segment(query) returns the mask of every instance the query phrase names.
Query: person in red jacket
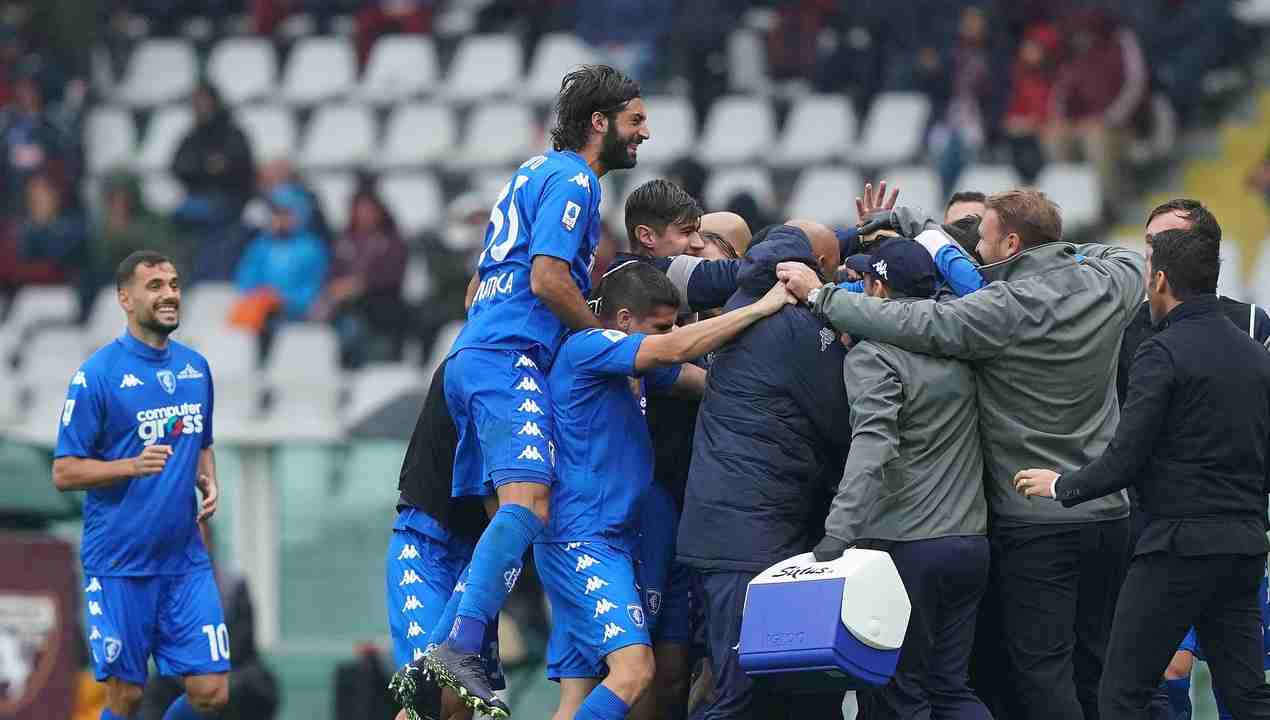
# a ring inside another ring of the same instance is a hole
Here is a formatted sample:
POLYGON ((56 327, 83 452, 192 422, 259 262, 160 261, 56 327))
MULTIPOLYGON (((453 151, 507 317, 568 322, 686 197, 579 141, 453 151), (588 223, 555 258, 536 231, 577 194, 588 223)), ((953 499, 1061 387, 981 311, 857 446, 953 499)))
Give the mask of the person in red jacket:
POLYGON ((1031 183, 1046 162, 1040 144, 1041 133, 1050 122, 1059 46, 1059 36, 1056 28, 1049 24, 1038 24, 1027 29, 1012 68, 1012 88, 1008 106, 1003 119, 1003 129, 1008 139, 1015 166, 1024 180, 1031 183))

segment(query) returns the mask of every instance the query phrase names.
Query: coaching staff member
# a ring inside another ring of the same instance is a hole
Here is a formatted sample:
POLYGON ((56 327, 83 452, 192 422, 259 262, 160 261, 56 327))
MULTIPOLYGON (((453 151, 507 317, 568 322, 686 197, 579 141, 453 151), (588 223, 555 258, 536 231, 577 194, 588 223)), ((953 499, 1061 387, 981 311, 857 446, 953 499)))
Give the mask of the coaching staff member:
POLYGON ((1133 363, 1122 419, 1111 446, 1098 459, 1073 472, 1022 470, 1016 477, 1016 489, 1025 496, 1055 497, 1069 508, 1136 485, 1150 521, 1137 544, 1116 611, 1098 698, 1103 718, 1147 718, 1150 698, 1175 648, 1193 624, 1203 639, 1216 684, 1235 718, 1270 718, 1270 691, 1262 670, 1261 608, 1258 593, 1267 551, 1267 493, 1270 483, 1270 355, 1224 316, 1216 290, 1219 261, 1218 243, 1194 231, 1169 230, 1154 236, 1148 286, 1151 316, 1161 330, 1142 344, 1133 363))

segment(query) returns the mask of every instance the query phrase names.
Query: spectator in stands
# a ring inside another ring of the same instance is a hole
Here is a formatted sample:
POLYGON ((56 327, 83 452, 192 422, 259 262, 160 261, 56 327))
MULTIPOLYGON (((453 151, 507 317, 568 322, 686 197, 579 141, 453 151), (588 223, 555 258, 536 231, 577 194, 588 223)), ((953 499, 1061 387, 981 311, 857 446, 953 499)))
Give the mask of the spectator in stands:
POLYGON ((930 141, 932 151, 937 159, 937 167, 944 189, 951 188, 964 167, 973 160, 985 142, 989 132, 988 106, 994 78, 991 72, 988 44, 988 22, 984 10, 977 6, 967 6, 962 12, 959 28, 959 43, 952 52, 951 73, 951 95, 943 116, 932 129, 930 141))
POLYGON ((1078 149, 1085 160, 1093 164, 1100 178, 1106 208, 1115 207, 1125 194, 1123 154, 1131 139, 1133 121, 1148 99, 1148 75, 1144 57, 1133 30, 1119 24, 1106 10, 1087 10, 1074 15, 1062 32, 1069 42, 1055 85, 1052 121, 1046 140, 1051 159, 1062 162, 1074 160, 1078 149))
POLYGON ((386 34, 425 34, 431 31, 436 0, 372 0, 363 3, 356 15, 356 47, 360 64, 364 67, 376 38, 386 34))
POLYGON ((195 124, 179 145, 172 163, 172 172, 184 185, 186 197, 174 214, 178 222, 208 233, 237 222, 252 191, 255 172, 251 150, 246 136, 233 120, 214 86, 204 82, 195 89, 192 99, 195 124))
MULTIPOLYGON (((262 164, 259 170, 257 180, 257 191, 262 198, 266 198, 276 189, 286 186, 297 189, 307 198, 312 209, 309 221, 309 229, 326 242, 333 234, 317 196, 296 171, 291 161, 284 157, 276 157, 262 164)), ((270 223, 270 213, 266 203, 261 200, 254 200, 244 209, 244 221, 249 227, 264 228, 270 223)))
POLYGON ((231 322, 245 328, 264 332, 277 320, 299 321, 307 317, 320 293, 329 263, 329 256, 325 244, 307 228, 312 208, 305 196, 294 188, 283 187, 273 191, 268 199, 272 212, 270 229, 257 236, 248 246, 237 267, 236 282, 244 297, 235 308, 231 322))
POLYGON ((133 252, 144 249, 155 250, 174 260, 177 267, 184 272, 189 266, 189 248, 186 242, 178 236, 169 222, 149 211, 142 198, 139 179, 134 175, 126 172, 118 172, 107 177, 104 182, 101 205, 102 211, 96 227, 95 237, 88 254, 94 277, 98 284, 109 280, 121 261, 133 252))
POLYGON ((1018 49, 1012 72, 1012 85, 1010 98, 1003 121, 1003 127, 1010 150, 1013 163, 1025 182, 1032 183, 1044 165, 1045 161, 1040 138, 1050 121, 1059 44, 1058 32, 1053 25, 1041 24, 1028 29, 1018 49))
POLYGON ((0 115, 0 172, 9 202, 0 205, 1 212, 6 204, 10 213, 20 209, 27 182, 38 173, 44 172, 48 178, 65 187, 71 175, 67 166, 67 152, 72 142, 52 121, 46 109, 44 91, 33 72, 20 75, 13 87, 14 100, 0 115))
POLYGON ((339 336, 343 365, 355 369, 368 361, 385 361, 399 358, 407 318, 402 297, 402 287, 408 253, 391 214, 370 185, 363 185, 352 198, 349 227, 333 244, 331 278, 311 313, 312 320, 332 322, 339 336))
POLYGON ((46 262, 62 269, 68 275, 74 275, 84 260, 87 243, 87 228, 82 214, 70 204, 61 188, 49 173, 37 173, 26 182, 26 212, 20 228, 18 248, 19 258, 28 261, 46 262))

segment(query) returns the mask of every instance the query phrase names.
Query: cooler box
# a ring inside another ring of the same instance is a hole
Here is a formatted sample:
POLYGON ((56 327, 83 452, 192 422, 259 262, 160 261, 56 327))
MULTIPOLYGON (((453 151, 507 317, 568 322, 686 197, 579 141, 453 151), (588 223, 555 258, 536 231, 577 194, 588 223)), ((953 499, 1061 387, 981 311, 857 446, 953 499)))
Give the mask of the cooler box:
POLYGON ((744 606, 738 660, 748 675, 766 677, 765 682, 810 691, 861 689, 885 685, 894 673, 912 608, 900 577, 888 553, 873 550, 848 549, 840 559, 818 563, 811 552, 799 555, 770 567, 749 583, 744 606))

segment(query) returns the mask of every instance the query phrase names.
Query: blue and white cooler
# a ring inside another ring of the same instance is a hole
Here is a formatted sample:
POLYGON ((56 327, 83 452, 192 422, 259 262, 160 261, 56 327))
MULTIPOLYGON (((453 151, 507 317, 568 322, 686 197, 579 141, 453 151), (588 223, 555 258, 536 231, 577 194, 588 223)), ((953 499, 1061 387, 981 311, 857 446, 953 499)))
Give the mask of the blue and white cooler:
POLYGON ((809 552, 773 565, 749 583, 745 601, 739 647, 739 664, 749 675, 763 678, 763 683, 804 691, 853 690, 885 685, 894 673, 912 608, 899 574, 887 552, 855 548, 847 550, 840 559, 817 563, 809 552))

